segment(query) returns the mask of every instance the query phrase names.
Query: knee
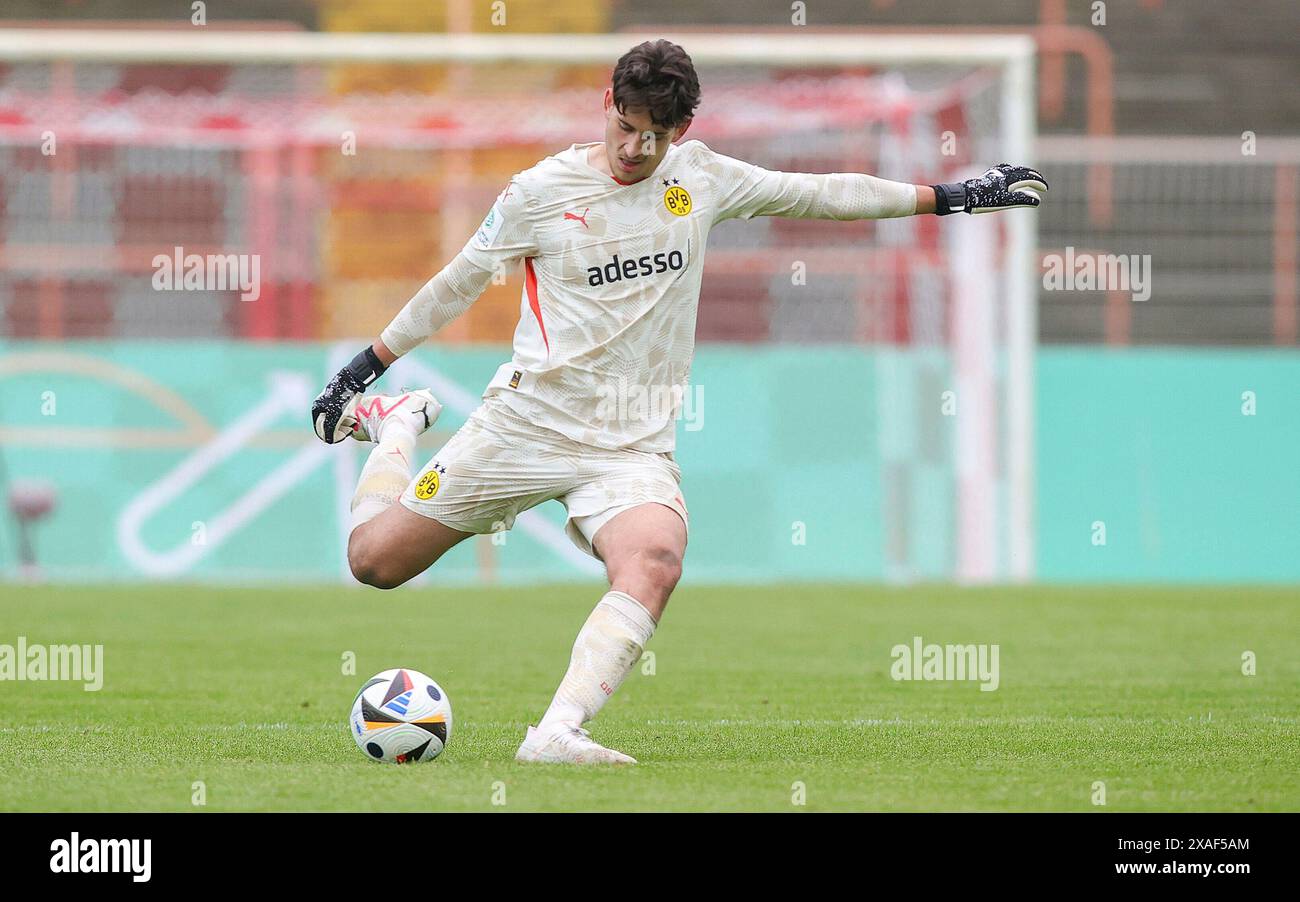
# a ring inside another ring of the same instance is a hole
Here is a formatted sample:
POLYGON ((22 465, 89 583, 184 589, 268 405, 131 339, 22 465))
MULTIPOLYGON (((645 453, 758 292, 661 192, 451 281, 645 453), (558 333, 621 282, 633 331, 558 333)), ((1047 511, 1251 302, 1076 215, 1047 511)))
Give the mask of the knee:
POLYGON ((665 597, 672 592, 682 575, 682 557, 675 549, 665 546, 652 546, 634 554, 632 562, 640 581, 648 583, 665 597))
POLYGON ((382 589, 393 589, 405 582, 405 578, 395 570, 391 562, 369 543, 354 537, 348 541, 348 563, 353 576, 363 584, 382 589))

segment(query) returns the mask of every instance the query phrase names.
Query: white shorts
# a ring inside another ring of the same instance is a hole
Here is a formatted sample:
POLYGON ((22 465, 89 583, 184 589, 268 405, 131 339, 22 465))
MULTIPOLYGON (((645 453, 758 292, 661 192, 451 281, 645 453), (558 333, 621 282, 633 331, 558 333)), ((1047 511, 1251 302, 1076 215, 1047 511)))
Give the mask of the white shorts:
POLYGON ((558 499, 569 513, 565 531, 577 547, 596 558, 592 543, 598 529, 623 510, 645 503, 659 503, 675 510, 687 524, 689 518, 680 486, 680 470, 671 453, 603 449, 581 443, 523 419, 499 399, 489 396, 407 487, 399 501, 410 510, 461 531, 482 534, 511 529, 518 514, 551 499, 558 499))

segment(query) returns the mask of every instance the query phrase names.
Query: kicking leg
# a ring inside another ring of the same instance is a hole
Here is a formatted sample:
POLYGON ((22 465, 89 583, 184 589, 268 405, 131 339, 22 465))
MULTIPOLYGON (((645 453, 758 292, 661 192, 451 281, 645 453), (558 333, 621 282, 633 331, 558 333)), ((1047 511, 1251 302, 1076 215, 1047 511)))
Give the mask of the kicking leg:
MULTIPOLYGON (((382 589, 396 588, 426 570, 447 551, 473 534, 453 529, 431 518, 415 513, 399 503, 394 503, 369 521, 354 528, 349 538, 348 559, 353 575, 362 583, 382 589)), ((393 497, 399 495, 405 487, 405 481, 393 497)))
POLYGON ((431 425, 441 408, 429 392, 417 391, 398 396, 380 396, 368 399, 359 396, 355 411, 357 422, 352 437, 377 443, 364 465, 352 503, 353 525, 348 544, 348 561, 354 576, 363 583, 380 588, 395 588, 426 569, 451 547, 470 535, 408 510, 396 502, 411 480, 412 463, 417 436, 431 425))
POLYGON ((580 763, 636 763, 628 756, 595 743, 581 726, 596 715, 637 663, 679 578, 688 534, 681 515, 663 504, 647 503, 622 511, 597 531, 593 544, 606 565, 611 587, 586 621, 573 646, 570 664, 551 704, 537 728, 531 727, 516 756, 517 760, 580 763))

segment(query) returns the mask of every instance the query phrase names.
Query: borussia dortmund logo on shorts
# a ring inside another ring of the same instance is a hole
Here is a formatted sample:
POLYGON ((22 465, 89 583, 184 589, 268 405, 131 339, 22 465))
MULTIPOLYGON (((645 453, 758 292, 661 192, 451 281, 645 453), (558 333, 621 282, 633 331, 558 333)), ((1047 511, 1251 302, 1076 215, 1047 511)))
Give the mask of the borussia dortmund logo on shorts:
POLYGON ((418 500, 428 500, 436 495, 440 487, 440 475, 445 473, 445 468, 435 463, 430 470, 420 477, 416 485, 414 494, 418 500))
POLYGON ((664 203, 669 212, 677 216, 687 216, 692 210, 692 198, 686 189, 674 184, 668 188, 664 196, 664 203))

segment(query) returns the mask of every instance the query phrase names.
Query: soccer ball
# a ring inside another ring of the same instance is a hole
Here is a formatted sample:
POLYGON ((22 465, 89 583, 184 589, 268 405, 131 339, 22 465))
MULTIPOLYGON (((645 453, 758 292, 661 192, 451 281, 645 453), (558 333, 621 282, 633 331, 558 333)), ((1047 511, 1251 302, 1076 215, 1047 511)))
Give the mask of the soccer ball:
POLYGON ((371 759, 391 763, 410 763, 433 760, 442 752, 450 736, 452 725, 452 712, 449 698, 436 682, 422 673, 409 669, 392 669, 380 673, 365 682, 353 703, 350 718, 350 730, 359 748, 371 759))

